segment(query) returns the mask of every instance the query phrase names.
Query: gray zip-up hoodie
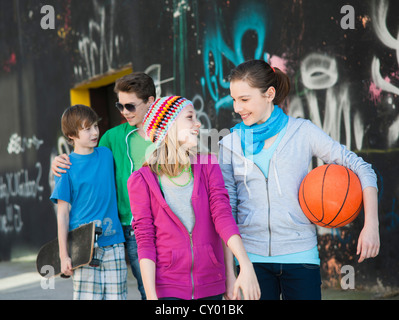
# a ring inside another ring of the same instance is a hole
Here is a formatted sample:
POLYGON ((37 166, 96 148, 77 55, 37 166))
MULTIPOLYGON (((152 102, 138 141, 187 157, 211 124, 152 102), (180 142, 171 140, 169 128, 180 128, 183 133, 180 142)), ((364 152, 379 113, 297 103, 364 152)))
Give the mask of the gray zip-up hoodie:
POLYGON ((370 186, 377 188, 377 181, 375 173, 369 164, 325 133, 310 121, 290 117, 285 134, 272 157, 269 169, 268 180, 254 162, 244 156, 239 135, 234 132, 223 138, 220 142, 219 162, 229 194, 233 214, 239 227, 243 242, 247 252, 265 256, 273 256, 300 252, 309 250, 318 244, 315 225, 310 222, 301 209, 298 199, 299 188, 302 181, 309 171, 309 166, 313 156, 318 157, 326 163, 333 163, 347 167, 358 175, 363 189, 370 186))

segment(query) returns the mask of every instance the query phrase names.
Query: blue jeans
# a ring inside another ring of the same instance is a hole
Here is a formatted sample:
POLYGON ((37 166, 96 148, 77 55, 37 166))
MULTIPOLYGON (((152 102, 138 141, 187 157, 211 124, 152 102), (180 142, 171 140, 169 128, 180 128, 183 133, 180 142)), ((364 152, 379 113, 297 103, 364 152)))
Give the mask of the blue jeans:
POLYGON ((136 239, 131 226, 123 226, 125 241, 126 248, 129 261, 131 266, 132 272, 137 281, 139 291, 141 295, 142 300, 146 300, 146 296, 141 275, 140 268, 137 251, 137 246, 136 239))
POLYGON ((318 265, 310 264, 289 264, 267 263, 254 263, 253 265, 257 276, 261 291, 261 300, 280 300, 280 295, 283 300, 321 300, 321 283, 320 268, 318 265))

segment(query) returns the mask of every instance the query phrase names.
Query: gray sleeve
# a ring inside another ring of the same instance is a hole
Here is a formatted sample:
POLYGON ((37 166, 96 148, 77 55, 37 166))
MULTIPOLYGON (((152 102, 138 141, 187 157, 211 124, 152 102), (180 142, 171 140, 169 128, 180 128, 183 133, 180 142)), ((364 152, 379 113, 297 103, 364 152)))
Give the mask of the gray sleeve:
POLYGON ((308 138, 309 138, 313 155, 319 158, 328 164, 332 163, 344 166, 354 172, 359 178, 363 190, 367 187, 375 187, 378 191, 377 182, 377 178, 375 173, 370 164, 366 162, 360 157, 353 152, 348 150, 346 147, 333 139, 322 130, 311 122, 307 120, 308 134, 308 138))

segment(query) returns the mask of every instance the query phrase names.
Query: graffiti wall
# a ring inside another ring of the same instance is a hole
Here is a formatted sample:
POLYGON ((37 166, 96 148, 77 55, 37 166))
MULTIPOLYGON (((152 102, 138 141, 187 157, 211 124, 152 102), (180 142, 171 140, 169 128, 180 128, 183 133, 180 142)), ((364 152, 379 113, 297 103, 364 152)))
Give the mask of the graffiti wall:
MULTIPOLYGON (((46 0, 0 1, 0 160, 0 260, 6 260, 26 252, 35 253, 42 244, 56 235, 55 207, 48 201, 54 183, 50 168, 51 159, 57 154, 70 151, 60 131, 60 118, 63 111, 70 103, 70 90, 81 83, 131 64, 134 71, 144 71, 151 75, 156 83, 158 95, 179 94, 193 100, 202 124, 202 148, 217 152, 217 142, 206 138, 225 135, 239 120, 234 113, 229 90, 228 74, 231 68, 248 59, 264 59, 287 73, 292 81, 292 91, 283 108, 291 115, 310 119, 334 138, 370 162, 378 175, 381 252, 377 258, 358 264, 356 254, 357 239, 364 221, 363 214, 349 226, 334 230, 319 228, 318 234, 324 284, 331 286, 339 286, 341 266, 350 265, 355 269, 357 286, 399 286, 399 262, 397 244, 399 240, 399 141, 399 21, 399 2, 392 0, 349 1, 287 0, 145 0, 46 0)), ((315 160, 313 166, 322 164, 315 160)))

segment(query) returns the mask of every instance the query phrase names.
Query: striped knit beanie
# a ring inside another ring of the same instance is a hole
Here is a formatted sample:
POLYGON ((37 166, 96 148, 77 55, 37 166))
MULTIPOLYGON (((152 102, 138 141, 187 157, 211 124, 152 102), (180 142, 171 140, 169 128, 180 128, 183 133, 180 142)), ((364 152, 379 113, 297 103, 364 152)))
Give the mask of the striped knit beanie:
POLYGON ((187 106, 192 104, 192 102, 183 97, 177 96, 168 96, 157 99, 150 107, 147 113, 144 118, 143 123, 143 128, 145 132, 147 137, 158 147, 165 137, 169 129, 181 111, 187 106))

